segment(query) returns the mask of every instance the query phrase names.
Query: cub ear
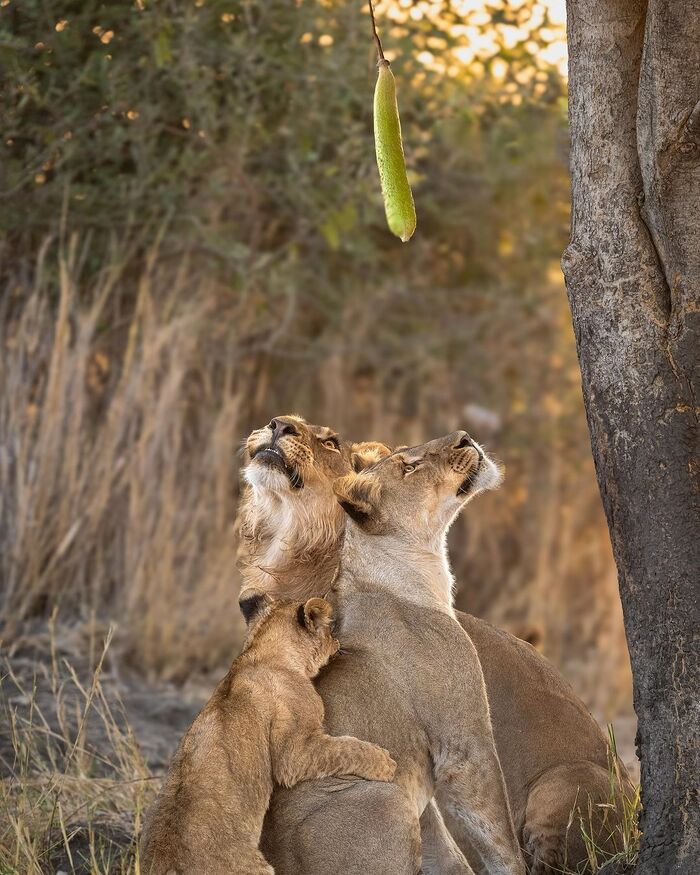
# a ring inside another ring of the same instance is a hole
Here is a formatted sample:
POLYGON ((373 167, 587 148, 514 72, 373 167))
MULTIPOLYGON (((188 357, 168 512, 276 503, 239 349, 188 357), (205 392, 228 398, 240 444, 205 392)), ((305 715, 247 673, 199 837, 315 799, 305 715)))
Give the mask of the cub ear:
POLYGON ((391 454, 392 450, 386 445, 380 442, 370 441, 353 443, 351 450, 351 462, 354 472, 359 472, 381 460, 383 458, 391 454))
POLYGON ((333 482, 333 489, 337 499, 344 510, 351 518, 360 523, 366 520, 375 512, 378 505, 381 491, 380 483, 367 474, 349 474, 333 482))
POLYGON ((316 632, 323 628, 329 628, 333 621, 333 609, 330 603, 321 598, 311 598, 304 604, 299 606, 297 617, 300 624, 310 632, 316 632))

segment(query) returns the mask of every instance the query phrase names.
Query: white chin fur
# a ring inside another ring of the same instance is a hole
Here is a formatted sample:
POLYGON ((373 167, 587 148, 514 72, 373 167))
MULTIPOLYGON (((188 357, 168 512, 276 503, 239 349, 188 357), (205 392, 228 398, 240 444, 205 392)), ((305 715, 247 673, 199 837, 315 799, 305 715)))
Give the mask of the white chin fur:
POLYGON ((485 455, 474 483, 474 489, 479 491, 495 489, 499 487, 503 481, 504 477, 503 470, 487 456, 485 455))
POLYGON ((278 492, 291 490, 288 477, 282 471, 260 463, 253 460, 243 471, 243 476, 247 483, 253 487, 263 488, 278 492))

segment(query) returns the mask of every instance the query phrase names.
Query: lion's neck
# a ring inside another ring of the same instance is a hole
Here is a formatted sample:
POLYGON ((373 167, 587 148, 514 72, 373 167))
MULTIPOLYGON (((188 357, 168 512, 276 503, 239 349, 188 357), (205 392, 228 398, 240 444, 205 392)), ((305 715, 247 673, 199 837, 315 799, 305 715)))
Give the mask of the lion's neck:
POLYGON ((348 521, 340 559, 340 570, 337 583, 337 590, 349 592, 355 589, 378 589, 428 608, 440 610, 454 616, 453 601, 454 579, 449 566, 446 545, 446 532, 433 544, 408 544, 396 535, 366 534, 353 521, 348 521))
POLYGON ((325 594, 330 588, 337 572, 344 514, 333 497, 329 499, 303 491, 297 494, 280 496, 261 490, 256 494, 251 495, 243 512, 241 531, 242 539, 239 557, 244 586, 294 599, 304 599, 325 594))

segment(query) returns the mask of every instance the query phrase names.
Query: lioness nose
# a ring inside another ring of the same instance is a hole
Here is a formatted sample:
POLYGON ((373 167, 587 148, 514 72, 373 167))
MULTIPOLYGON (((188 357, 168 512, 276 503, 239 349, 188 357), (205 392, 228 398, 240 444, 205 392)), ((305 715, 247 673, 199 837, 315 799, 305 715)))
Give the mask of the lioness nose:
POLYGON ((295 425, 291 422, 282 418, 275 418, 268 424, 273 433, 273 439, 276 439, 284 435, 298 435, 299 431, 295 425))
POLYGON ((473 445, 473 441, 467 432, 463 432, 461 437, 455 446, 456 449, 459 449, 469 447, 473 445))

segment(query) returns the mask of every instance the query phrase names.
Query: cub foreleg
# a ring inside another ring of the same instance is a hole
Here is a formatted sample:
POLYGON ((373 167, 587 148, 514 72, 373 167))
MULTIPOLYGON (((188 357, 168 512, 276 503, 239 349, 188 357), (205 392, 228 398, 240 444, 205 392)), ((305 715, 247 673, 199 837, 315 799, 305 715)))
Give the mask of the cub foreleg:
POLYGON ((284 787, 292 787, 300 781, 340 776, 353 776, 370 780, 390 782, 394 776, 396 764, 387 751, 378 746, 351 736, 334 737, 321 732, 312 734, 287 736, 273 753, 273 768, 275 780, 284 787))

